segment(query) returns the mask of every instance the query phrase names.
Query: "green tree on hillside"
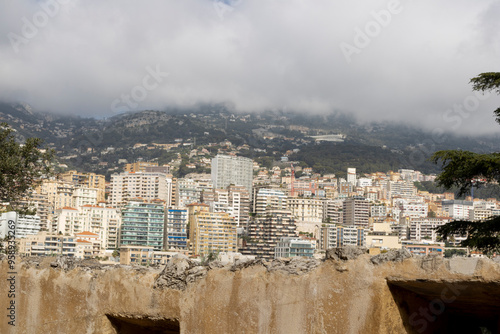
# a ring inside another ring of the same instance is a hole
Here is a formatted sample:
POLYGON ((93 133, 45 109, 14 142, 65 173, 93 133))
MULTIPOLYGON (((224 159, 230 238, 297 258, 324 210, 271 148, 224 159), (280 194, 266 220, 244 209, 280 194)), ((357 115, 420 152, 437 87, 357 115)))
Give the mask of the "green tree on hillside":
MULTIPOLYGON (((479 186, 483 182, 500 182, 500 153, 479 154, 467 151, 457 150, 436 151, 430 159, 435 163, 442 163, 442 171, 438 176, 436 180, 439 186, 443 186, 448 189, 454 186, 459 187, 459 196, 469 192, 473 186, 479 186)), ((500 250, 500 217, 495 217, 481 222, 463 221, 453 221, 438 228, 437 233, 445 240, 450 236, 455 234, 466 235, 467 237, 461 244, 468 247, 482 251, 487 254, 490 255, 500 250)), ((490 72, 481 74, 469 80, 473 86, 473 90, 485 92, 486 91, 493 91, 500 95, 500 72, 490 72)), ((493 112, 496 116, 496 121, 500 124, 500 107, 493 112)))
POLYGON ((21 200, 28 195, 30 190, 37 185, 43 175, 49 175, 51 171, 51 167, 50 163, 53 158, 53 152, 41 150, 42 140, 37 138, 29 138, 22 144, 17 142, 14 135, 15 130, 10 127, 7 123, 0 123, 0 201, 3 203, 8 203, 7 210, 14 210, 22 214, 27 214, 34 213, 25 205, 20 204, 21 200))

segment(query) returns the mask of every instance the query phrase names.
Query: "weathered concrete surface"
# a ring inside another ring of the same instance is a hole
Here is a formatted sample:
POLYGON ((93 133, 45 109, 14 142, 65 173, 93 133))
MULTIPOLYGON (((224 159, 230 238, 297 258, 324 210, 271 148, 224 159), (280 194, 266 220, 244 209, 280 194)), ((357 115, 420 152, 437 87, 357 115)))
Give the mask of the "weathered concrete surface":
MULTIPOLYGON (((162 269, 99 266, 91 263, 78 264, 50 259, 25 261, 16 265, 16 328, 7 325, 8 288, 2 288, 0 298, 0 333, 142 333, 231 333, 425 333, 446 327, 447 322, 465 312, 471 317, 476 317, 475 313, 469 311, 476 304, 484 306, 482 312, 488 314, 484 321, 494 327, 500 304, 500 265, 490 260, 476 259, 407 258, 404 254, 386 256, 383 261, 372 261, 369 255, 363 254, 354 260, 345 261, 329 259, 321 263, 295 260, 269 262, 257 261, 230 266, 212 265, 210 269, 188 265, 184 271, 174 266, 162 273, 162 269), (431 311, 442 304, 447 308, 429 320, 423 320, 418 308, 430 307, 431 311)), ((9 276, 6 260, 1 263, 0 281, 4 284, 9 276)), ((180 267, 187 264, 178 260, 180 267)))

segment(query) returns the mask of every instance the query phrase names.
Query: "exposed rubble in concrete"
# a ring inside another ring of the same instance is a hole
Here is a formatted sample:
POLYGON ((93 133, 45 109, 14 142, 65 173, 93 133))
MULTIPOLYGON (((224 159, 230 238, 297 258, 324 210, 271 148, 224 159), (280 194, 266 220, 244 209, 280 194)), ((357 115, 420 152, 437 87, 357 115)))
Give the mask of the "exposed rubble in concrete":
POLYGON ((371 262, 376 265, 379 265, 386 262, 401 262, 406 259, 412 257, 411 253, 406 249, 394 249, 390 250, 386 253, 379 254, 371 258, 371 262))
POLYGON ((203 266, 198 262, 194 261, 183 255, 178 254, 169 260, 169 261, 155 282, 154 288, 164 289, 167 288, 179 290, 185 290, 188 284, 193 282, 206 276, 207 273, 210 268, 207 266, 203 266))
POLYGON ((55 261, 49 265, 53 268, 58 268, 67 271, 73 269, 77 267, 84 267, 92 269, 101 269, 103 266, 96 260, 82 260, 76 259, 69 257, 58 256, 55 261))
POLYGON ((357 258, 361 255, 368 253, 368 249, 364 247, 346 246, 347 247, 327 249, 325 256, 325 260, 331 259, 339 261, 344 261, 353 260, 357 258))
POLYGON ((285 272, 289 274, 297 275, 306 273, 313 270, 319 266, 321 262, 318 260, 313 258, 293 257, 295 258, 277 259, 274 260, 269 263, 264 264, 269 272, 274 271, 281 271, 285 272))
POLYGON ((153 287, 162 289, 167 288, 179 290, 185 290, 187 285, 205 277, 209 270, 224 268, 234 272, 246 268, 253 266, 262 266, 266 268, 268 272, 277 271, 282 271, 289 274, 297 275, 309 272, 319 266, 321 262, 317 259, 300 257, 292 258, 275 259, 271 261, 265 261, 260 259, 245 261, 238 261, 231 266, 225 265, 217 261, 211 262, 203 266, 198 262, 191 260, 183 255, 177 255, 168 261, 166 266, 157 279, 153 287))

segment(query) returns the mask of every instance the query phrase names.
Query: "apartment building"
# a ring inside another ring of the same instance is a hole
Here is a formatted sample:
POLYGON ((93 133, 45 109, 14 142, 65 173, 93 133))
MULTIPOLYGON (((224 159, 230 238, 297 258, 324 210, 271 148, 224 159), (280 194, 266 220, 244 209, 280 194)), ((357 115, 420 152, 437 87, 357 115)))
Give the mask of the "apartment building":
POLYGON ((254 206, 253 211, 258 215, 265 215, 266 211, 273 210, 287 210, 287 197, 283 191, 272 189, 264 188, 260 188, 257 193, 254 200, 254 206))
POLYGON ((408 228, 408 240, 413 240, 420 241, 424 239, 430 240, 435 242, 437 237, 436 228, 445 224, 453 220, 450 218, 442 218, 438 217, 434 218, 428 217, 422 218, 411 218, 408 228))
POLYGON ((315 250, 315 245, 309 241, 298 238, 290 237, 285 237, 280 239, 275 248, 275 259, 281 258, 300 257, 313 257, 315 250))
POLYGON ((120 246, 120 264, 125 265, 166 265, 169 259, 173 257, 180 252, 174 251, 176 252, 167 251, 156 251, 153 247, 143 246, 120 246))
POLYGON ((77 238, 74 236, 67 236, 45 232, 41 232, 37 234, 28 236, 20 240, 19 245, 19 253, 29 256, 53 256, 60 255, 58 256, 76 257, 77 251, 77 238))
MULTIPOLYGON (((88 188, 97 189, 97 202, 104 201, 105 199, 105 188, 106 184, 104 175, 92 173, 80 173, 75 170, 72 170, 59 175, 59 177, 61 180, 73 183, 75 186, 79 186, 84 188, 88 188)), ((87 203, 90 204, 96 204, 94 203, 87 203)))
POLYGON ((116 249, 119 245, 118 235, 122 220, 120 212, 116 208, 94 205, 84 205, 78 208, 66 207, 56 210, 53 223, 51 226, 50 231, 54 233, 60 233, 64 235, 72 235, 86 231, 93 233, 99 236, 102 249, 116 249))
POLYGON ((204 190, 196 180, 185 178, 180 178, 175 180, 175 191, 173 195, 175 198, 175 206, 180 207, 186 207, 190 204, 200 202, 201 196, 202 191, 204 190))
POLYGON ((442 203, 442 209, 448 216, 457 220, 464 220, 469 219, 469 213, 473 208, 473 201, 455 200, 443 200, 442 203))
POLYGON ((129 172, 125 172, 111 175, 111 186, 110 201, 113 206, 121 207, 132 199, 141 198, 147 201, 158 199, 165 201, 167 206, 171 206, 172 180, 164 173, 129 172))
POLYGON ((389 181, 387 184, 387 189, 390 197, 396 196, 409 197, 416 195, 417 191, 417 190, 412 181, 404 180, 400 180, 396 181, 389 181))
POLYGON ((187 232, 188 216, 188 212, 187 208, 173 207, 166 210, 165 230, 164 241, 164 249, 179 249, 186 250, 187 248, 188 230, 187 232))
POLYGON ((230 215, 224 212, 210 212, 208 205, 204 204, 193 203, 188 206, 188 218, 190 225, 190 246, 193 254, 198 255, 205 256, 211 253, 226 252, 237 252, 237 223, 230 215))
POLYGON ((328 199, 324 201, 323 202, 323 221, 325 222, 338 224, 342 224, 343 220, 343 201, 341 200, 328 199))
POLYGON ((247 222, 249 217, 250 203, 250 199, 249 194, 245 187, 232 185, 224 189, 215 189, 212 191, 202 191, 201 202, 209 205, 210 211, 217 212, 225 212, 235 219, 239 227, 239 225, 247 222))
POLYGON ((216 189, 226 188, 230 185, 244 186, 249 193, 252 193, 253 171, 253 163, 252 159, 241 157, 225 155, 220 154, 212 159, 211 170, 211 174, 214 187, 216 189))
POLYGON ((163 247, 165 216, 165 203, 160 200, 149 202, 144 200, 136 199, 128 202, 122 210, 122 225, 120 233, 120 246, 134 245, 141 246, 149 246, 156 250, 161 250, 163 247))
POLYGON ((332 248, 335 248, 347 246, 360 246, 365 247, 366 245, 367 234, 368 230, 361 227, 351 226, 332 224, 325 224, 325 226, 322 226, 320 230, 320 249, 325 250, 332 248))
POLYGON ((365 198, 361 197, 351 197, 343 201, 343 224, 347 226, 347 225, 359 227, 368 228, 370 207, 368 202, 365 198))
POLYGON ((247 226, 247 233, 244 245, 240 252, 245 255, 253 255, 259 258, 268 259, 273 259, 275 256, 275 248, 280 239, 284 237, 297 237, 295 218, 294 217, 289 210, 278 210, 270 209, 263 214, 264 215, 257 216, 250 220, 247 226))
POLYGON ((137 161, 139 162, 131 163, 127 163, 124 168, 124 171, 127 172, 131 173, 146 172, 146 168, 149 167, 158 167, 158 163, 156 162, 137 161))
POLYGON ((322 200, 314 198, 296 197, 287 197, 287 206, 290 211, 295 218, 297 223, 307 223, 314 224, 321 223, 323 219, 323 213, 324 205, 322 200))
POLYGON ((357 179, 356 172, 356 168, 348 168, 347 171, 347 182, 351 184, 354 188, 357 184, 357 179))
POLYGON ((15 232, 15 238, 24 238, 30 235, 35 235, 40 231, 41 227, 41 221, 39 216, 35 215, 29 215, 19 216, 16 212, 10 211, 12 212, 5 212, 0 215, 0 238, 4 238, 9 235, 9 232, 13 230, 11 228, 12 224, 9 222, 13 222, 15 227, 13 231, 15 232))

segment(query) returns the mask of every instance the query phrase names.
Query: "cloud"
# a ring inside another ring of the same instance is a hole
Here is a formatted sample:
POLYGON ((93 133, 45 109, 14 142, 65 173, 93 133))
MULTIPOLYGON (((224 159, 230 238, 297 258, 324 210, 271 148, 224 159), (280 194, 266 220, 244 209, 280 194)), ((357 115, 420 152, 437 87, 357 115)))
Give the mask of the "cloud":
POLYGON ((480 130, 482 134, 497 130, 491 112, 500 105, 497 95, 484 99, 474 95, 468 82, 470 78, 482 72, 497 71, 500 53, 499 4, 493 0, 453 0, 433 1, 391 0, 315 1, 297 0, 235 1, 185 0, 98 2, 71 0, 50 0, 1 3, 0 11, 0 100, 25 101, 39 109, 72 114, 103 116, 126 110, 163 109, 169 106, 189 107, 202 103, 231 103, 237 111, 245 112, 278 109, 295 110, 308 113, 346 112, 354 114, 361 121, 385 120, 404 121, 430 128, 439 128, 470 134, 480 130), (150 72, 153 68, 168 74, 155 81, 150 72))

